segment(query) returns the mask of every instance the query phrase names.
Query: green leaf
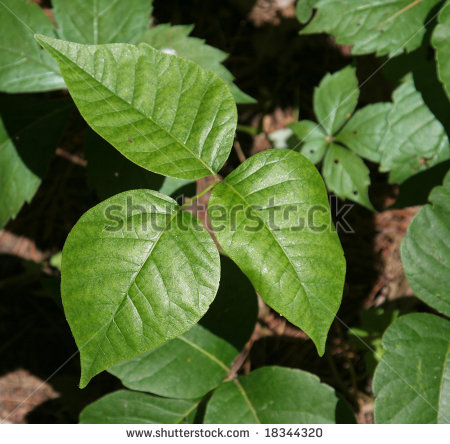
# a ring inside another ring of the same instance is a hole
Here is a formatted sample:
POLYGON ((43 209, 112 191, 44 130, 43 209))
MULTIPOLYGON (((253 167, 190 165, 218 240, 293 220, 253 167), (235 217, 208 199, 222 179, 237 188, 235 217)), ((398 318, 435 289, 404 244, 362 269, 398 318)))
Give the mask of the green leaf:
POLYGON ((69 113, 73 111, 73 105, 66 100, 45 100, 24 96, 0 95, 0 188, 1 192, 0 207, 0 229, 4 226, 10 218, 15 218, 24 203, 31 201, 48 169, 51 158, 55 151, 59 140, 65 127, 69 113))
POLYGON ((136 40, 139 42, 144 42, 157 49, 167 53, 177 55, 193 61, 206 69, 212 70, 227 83, 237 103, 256 103, 254 99, 242 91, 233 83, 234 77, 232 74, 222 63, 228 56, 225 52, 206 44, 204 40, 196 37, 189 36, 194 27, 193 25, 183 25, 171 26, 168 24, 161 24, 148 30, 136 40))
POLYGON ((307 34, 324 32, 336 36, 338 44, 353 45, 352 51, 353 55, 375 52, 379 56, 385 55, 396 56, 404 50, 411 51, 420 46, 426 29, 424 23, 432 8, 442 0, 391 0, 387 1, 373 0, 319 0, 315 6, 317 11, 313 19, 301 32, 307 34))
POLYGON ((239 351, 223 340, 199 325, 195 325, 190 331, 163 345, 142 355, 128 360, 111 367, 108 371, 120 379, 126 387, 135 390, 149 392, 162 396, 173 398, 200 398, 215 388, 227 377, 231 370, 231 366, 239 351))
POLYGON ((442 8, 438 20, 438 24, 433 32, 432 43, 436 51, 436 58, 438 69, 439 77, 450 99, 450 47, 448 43, 450 40, 450 3, 447 1, 442 8))
POLYGON ((339 399, 332 388, 327 385, 320 383, 318 376, 299 370, 277 367, 263 367, 235 380, 224 383, 214 392, 207 406, 204 423, 209 424, 252 424, 256 423, 271 424, 293 424, 336 423, 336 410, 339 403, 339 399))
POLYGON ((173 199, 151 190, 137 190, 119 194, 101 203, 84 214, 70 233, 63 250, 61 291, 65 313, 81 355, 81 387, 85 387, 91 378, 103 370, 119 362, 146 352, 192 328, 204 314, 216 295, 220 277, 219 255, 212 239, 198 219, 181 209, 173 199))
POLYGON ((340 243, 331 221, 327 195, 321 176, 313 165, 301 155, 292 150, 266 150, 248 159, 213 189, 208 208, 211 225, 220 244, 226 253, 248 277, 265 302, 307 333, 315 343, 319 353, 323 354, 328 330, 340 304, 345 273, 345 261, 340 243))
POLYGON ((103 397, 84 408, 80 415, 80 424, 183 424, 192 424, 193 422, 198 402, 183 400, 168 399, 151 396, 147 394, 134 392, 126 390, 119 390, 103 397))
POLYGON ((0 26, 2 30, 0 34, 0 91, 11 93, 48 91, 65 87, 63 79, 55 62, 47 53, 43 52, 33 38, 34 33, 42 33, 51 36, 55 36, 55 29, 51 21, 37 4, 27 0, 1 0, 0 5, 0 26))
POLYGON ((164 177, 150 172, 133 163, 123 156, 113 147, 107 142, 89 129, 86 136, 85 153, 87 163, 87 173, 89 184, 96 192, 100 199, 105 199, 121 192, 136 189, 148 189, 159 190, 163 183, 164 177))
POLYGON ((369 170, 360 157, 359 157, 351 151, 343 147, 333 143, 328 150, 323 163, 322 173, 329 190, 337 194, 340 198, 353 200, 371 210, 374 210, 368 195, 368 188, 370 184, 369 170))
POLYGON ((178 57, 162 53, 145 44, 137 46, 122 44, 92 46, 72 43, 37 35, 38 41, 57 59, 70 93, 83 116, 92 128, 134 163, 157 173, 185 179, 196 179, 219 171, 229 155, 233 142, 237 119, 236 104, 227 86, 213 71, 206 71, 196 64, 178 57))
POLYGON ((319 0, 298 0, 297 2, 296 9, 296 13, 297 17, 301 23, 305 23, 309 21, 312 16, 313 12, 313 9, 318 1, 319 0))
POLYGON ((288 125, 298 139, 298 142, 295 147, 302 145, 301 146, 300 152, 313 163, 316 164, 320 162, 325 154, 328 144, 327 137, 320 125, 308 120, 302 120, 288 125))
POLYGON ((375 409, 375 419, 377 423, 416 423, 420 424, 437 423, 443 423, 450 424, 450 340, 450 323, 446 320, 431 314, 413 313, 399 318, 389 327, 383 337, 383 346, 387 350, 376 370, 373 385, 373 390, 376 396, 375 409))
POLYGON ((54 17, 59 26, 59 34, 62 39, 74 42, 88 44, 134 43, 137 36, 145 31, 150 26, 150 17, 152 10, 152 2, 148 0, 129 0, 125 1, 97 0, 52 0, 54 17))
POLYGON ((355 68, 349 66, 333 74, 327 74, 321 81, 319 85, 314 92, 314 110, 318 120, 329 136, 334 135, 351 116, 356 107, 359 96, 358 82, 355 68))
POLYGON ((378 104, 369 105, 358 111, 337 135, 335 140, 344 144, 354 152, 360 156, 374 162, 380 162, 381 156, 379 149, 382 140, 387 128, 387 116, 392 107, 391 103, 376 103, 378 104))
POLYGON ((425 205, 415 217, 408 228, 407 235, 402 241, 401 250, 402 262, 407 279, 415 294, 426 303, 443 314, 450 316, 450 295, 449 291, 450 273, 450 247, 447 241, 450 237, 450 173, 447 173, 442 187, 434 188, 429 197, 430 202, 434 205, 425 205))
POLYGON ((393 106, 388 116, 388 128, 379 149, 381 154, 380 172, 389 172, 389 183, 401 183, 412 176, 450 158, 450 147, 448 138, 442 125, 426 106, 421 95, 416 89, 411 75, 409 75, 401 86, 396 89, 393 94, 393 106))

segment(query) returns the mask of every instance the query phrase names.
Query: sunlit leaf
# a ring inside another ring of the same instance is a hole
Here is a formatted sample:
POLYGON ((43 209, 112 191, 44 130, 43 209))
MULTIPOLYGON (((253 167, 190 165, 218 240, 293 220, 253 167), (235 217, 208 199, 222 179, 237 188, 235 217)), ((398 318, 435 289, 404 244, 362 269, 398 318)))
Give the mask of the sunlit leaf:
POLYGON ((91 46, 62 41, 41 36, 37 39, 57 59, 69 90, 80 112, 92 128, 128 158, 137 164, 156 173, 187 179, 200 178, 219 171, 230 153, 236 127, 237 115, 235 102, 225 82, 211 71, 207 71, 194 63, 178 57, 160 52, 145 44, 137 46, 122 44, 91 46))
POLYGON ((81 387, 86 386, 90 379, 103 370, 119 362, 146 352, 192 328, 205 313, 216 295, 220 276, 219 254, 210 235, 203 228, 199 220, 179 207, 174 200, 159 193, 148 190, 135 190, 117 195, 101 203, 84 214, 70 233, 63 250, 61 291, 65 313, 81 355, 81 387))
POLYGON ((226 253, 250 279, 257 291, 266 302, 290 321, 304 330, 315 342, 319 354, 323 354, 328 330, 340 304, 345 273, 345 261, 340 243, 331 221, 326 189, 318 171, 305 157, 293 151, 280 149, 264 151, 248 159, 213 189, 208 210, 213 229, 220 244, 226 253))

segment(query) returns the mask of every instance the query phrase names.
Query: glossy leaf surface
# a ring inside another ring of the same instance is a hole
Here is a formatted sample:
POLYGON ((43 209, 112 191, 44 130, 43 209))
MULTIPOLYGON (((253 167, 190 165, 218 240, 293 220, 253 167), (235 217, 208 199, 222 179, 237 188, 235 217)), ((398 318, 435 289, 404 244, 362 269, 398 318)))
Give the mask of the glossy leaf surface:
POLYGON ((63 250, 61 291, 65 313, 80 351, 82 372, 80 386, 84 387, 93 376, 116 363, 144 353, 181 334, 193 327, 208 309, 217 292, 220 275, 219 253, 212 239, 196 218, 189 213, 182 211, 173 199, 151 190, 137 190, 119 194, 101 203, 84 214, 70 233, 63 250))
POLYGON ((237 117, 235 102, 225 82, 212 72, 182 58, 160 52, 145 44, 137 46, 122 44, 91 46, 62 41, 40 36, 38 40, 58 61, 69 91, 82 115, 93 129, 133 162, 156 173, 187 179, 194 179, 206 176, 219 170, 229 155, 233 141, 237 117))
POLYGON ((326 190, 323 181, 315 167, 302 155, 292 151, 279 149, 264 151, 248 159, 213 189, 208 210, 213 229, 220 244, 227 254, 249 278, 265 302, 307 333, 315 343, 319 354, 323 354, 328 330, 340 304, 345 273, 345 262, 339 239, 332 225, 326 190))

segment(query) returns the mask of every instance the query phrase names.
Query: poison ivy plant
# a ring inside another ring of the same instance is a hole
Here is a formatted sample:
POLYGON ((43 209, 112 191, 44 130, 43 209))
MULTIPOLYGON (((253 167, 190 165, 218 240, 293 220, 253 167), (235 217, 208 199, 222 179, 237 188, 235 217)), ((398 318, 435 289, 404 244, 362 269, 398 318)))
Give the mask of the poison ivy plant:
POLYGON ((53 100, 35 99, 27 97, 0 95, 0 188, 1 192, 0 207, 0 229, 4 226, 10 218, 15 218, 25 202, 30 202, 37 190, 47 170, 58 141, 62 135, 69 115, 73 110, 72 104, 66 100, 53 100))
POLYGON ((132 43, 146 42, 154 47, 192 60, 205 68, 215 71, 228 85, 237 103, 254 103, 255 100, 243 92, 233 83, 234 77, 222 63, 226 59, 227 54, 206 44, 204 40, 189 36, 193 26, 173 26, 162 24, 149 29, 151 24, 152 0, 53 0, 53 16, 57 24, 57 30, 39 6, 27 0, 4 0, 0 5, 0 24, 4 32, 0 38, 0 60, 2 67, 0 74, 0 91, 9 92, 38 92, 65 88, 64 80, 54 60, 41 50, 32 36, 37 33, 85 44, 132 43))
POLYGON ((376 396, 375 409, 375 419, 377 423, 450 423, 450 359, 449 355, 450 347, 450 322, 434 315, 421 313, 415 313, 400 317, 387 330, 383 337, 383 347, 387 350, 376 370, 373 385, 373 390, 376 396))
MULTIPOLYGON (((411 51, 420 46, 425 32, 425 25, 430 20, 428 16, 433 9, 442 0, 392 0, 388 1, 372 0, 318 0, 315 4, 309 3, 310 7, 314 6, 317 10, 313 19, 301 32, 305 34, 326 32, 335 36, 340 44, 352 45, 352 51, 354 55, 376 52, 378 56, 387 55, 394 56, 399 54, 403 51, 411 51)), ((307 16, 303 10, 297 9, 300 21, 304 22, 307 16)))
MULTIPOLYGON (((326 192, 321 177, 306 158, 289 150, 266 151, 249 159, 223 181, 216 174, 228 156, 236 127, 236 107, 225 82, 212 72, 181 58, 158 51, 147 45, 83 45, 37 36, 38 41, 58 60, 70 92, 82 114, 91 126, 126 156, 147 169, 182 178, 197 178, 213 174, 216 180, 204 192, 213 189, 209 205, 211 223, 224 222, 224 227, 213 226, 218 242, 247 276, 268 304, 306 331, 315 343, 319 354, 323 354, 328 330, 340 304, 345 272, 345 262, 339 240, 332 224, 326 192), (237 208, 238 223, 236 229, 229 225, 237 208), (226 221, 218 219, 215 210, 222 208, 226 221), (257 223, 259 229, 253 232, 248 221, 257 223)), ((220 270, 217 251, 212 240, 197 219, 168 197, 152 191, 136 190, 122 193, 103 202, 85 214, 70 233, 63 251, 62 272, 62 296, 65 312, 81 354, 82 368, 81 387, 102 370, 122 361, 145 353, 191 329, 207 310, 216 295, 220 270)), ((186 337, 153 352, 151 362, 164 361, 164 350, 173 347, 186 356, 198 342, 211 356, 219 341, 198 327, 186 337)), ((237 352, 222 345, 222 358, 229 364, 237 352)))
POLYGON ((348 67, 332 75, 326 75, 314 93, 314 108, 319 124, 309 121, 301 121, 289 125, 296 138, 289 146, 298 150, 316 164, 322 161, 322 174, 329 189, 344 199, 350 199, 368 208, 373 209, 368 196, 368 188, 370 184, 369 170, 360 157, 379 163, 381 172, 389 172, 389 182, 399 183, 450 158, 450 145, 444 127, 427 107, 420 93, 416 89, 411 75, 406 76, 399 87, 393 92, 393 103, 380 103, 369 105, 353 113, 356 107, 359 92, 354 68, 348 67))
POLYGON ((402 262, 407 279, 416 295, 432 307, 445 315, 450 316, 450 297, 448 285, 450 281, 450 247, 447 242, 450 237, 449 221, 450 217, 450 173, 446 174, 443 186, 434 188, 429 197, 430 205, 425 205, 419 212, 410 224, 406 237, 402 240, 401 252, 402 262))
POLYGON ((194 401, 180 400, 162 398, 126 390, 120 390, 107 395, 89 405, 81 412, 80 419, 80 424, 189 424, 193 423, 198 403, 194 401))
POLYGON ((319 124, 309 121, 300 121, 289 125, 298 140, 291 148, 297 149, 312 162, 316 164, 323 160, 322 173, 328 189, 344 199, 348 198, 372 210, 373 208, 368 195, 368 188, 370 184, 369 170, 359 156, 363 157, 369 160, 379 160, 378 148, 383 134, 387 126, 386 116, 391 106, 390 104, 379 104, 365 107, 353 114, 357 104, 359 95, 358 82, 354 68, 347 67, 336 73, 326 75, 314 92, 314 108, 319 124))
POLYGON ((259 423, 278 424, 282 423, 293 424, 336 423, 337 410, 340 401, 333 389, 327 385, 321 383, 317 377, 304 371, 278 367, 263 367, 237 379, 223 383, 213 394, 207 406, 204 420, 205 424, 244 424, 259 423))
POLYGON ((449 2, 446 2, 444 7, 441 9, 438 20, 438 24, 433 32, 432 43, 436 50, 436 56, 438 67, 439 77, 444 86, 448 96, 450 97, 450 49, 448 43, 450 39, 450 13, 449 2))

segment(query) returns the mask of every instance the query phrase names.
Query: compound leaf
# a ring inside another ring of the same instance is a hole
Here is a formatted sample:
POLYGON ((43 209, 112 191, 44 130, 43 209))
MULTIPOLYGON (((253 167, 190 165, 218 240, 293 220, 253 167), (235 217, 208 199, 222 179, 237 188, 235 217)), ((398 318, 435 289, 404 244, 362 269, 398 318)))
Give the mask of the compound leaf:
POLYGON ((80 415, 80 423, 85 424, 189 424, 193 423, 198 402, 178 399, 169 399, 161 398, 142 393, 125 390, 119 390, 103 397, 84 408, 80 415))
POLYGON ((102 200, 124 191, 136 189, 148 189, 159 190, 163 183, 164 177, 146 170, 130 161, 119 153, 116 149, 90 129, 88 129, 85 145, 85 155, 87 162, 87 175, 89 184, 96 192, 98 196, 102 200))
POLYGON ((339 239, 332 225, 326 190, 320 175, 314 166, 302 155, 293 151, 280 149, 264 151, 248 159, 213 189, 208 210, 212 227, 221 246, 227 254, 249 278, 260 295, 269 305, 307 333, 315 343, 319 353, 323 354, 328 330, 340 304, 345 273, 345 261, 339 239))
POLYGON ((301 33, 320 33, 324 32, 335 35, 338 43, 346 45, 353 45, 352 51, 353 55, 375 52, 379 56, 388 54, 392 56, 397 55, 404 50, 411 51, 419 47, 426 31, 424 23, 431 10, 441 0, 390 0, 386 1, 374 0, 319 0, 315 6, 317 11, 313 19, 301 33))
POLYGON ((220 277, 219 254, 212 239, 198 220, 188 212, 182 211, 173 199, 151 190, 135 190, 117 195, 101 203, 84 214, 70 233, 63 250, 61 291, 65 313, 81 355, 81 387, 85 387, 91 378, 103 370, 119 362, 146 352, 192 328, 205 313, 216 295, 220 277))
POLYGON ((0 34, 0 91, 11 93, 48 91, 55 89, 63 89, 65 85, 57 64, 50 55, 43 51, 32 37, 36 33, 42 33, 51 36, 55 36, 55 29, 51 21, 37 4, 27 0, 1 0, 0 5, 0 26, 2 30, 0 34))
POLYGON ((66 100, 44 100, 27 97, 7 95, 0 95, 0 188, 1 192, 0 207, 0 229, 4 226, 10 218, 15 218, 24 203, 31 201, 48 169, 51 158, 56 149, 58 141, 61 136, 70 113, 74 109, 72 104, 66 100))
POLYGON ((434 188, 429 197, 431 205, 425 205, 415 217, 408 228, 407 234, 402 242, 401 249, 402 262, 406 276, 411 287, 416 295, 429 305, 444 314, 450 317, 450 295, 449 291, 450 273, 450 247, 448 243, 450 236, 450 173, 447 173, 443 186, 434 188))
POLYGON ((351 151, 343 147, 333 143, 330 146, 325 157, 322 170, 323 177, 330 191, 335 192, 340 198, 353 200, 371 210, 374 210, 368 195, 368 188, 370 184, 369 170, 360 157, 351 151))
POLYGON ((130 0, 122 1, 100 0, 52 0, 54 17, 59 26, 59 35, 65 40, 79 43, 90 44, 127 43, 134 43, 137 36, 141 34, 149 27, 152 8, 152 2, 148 0, 130 0))
POLYGON ((318 120, 329 136, 334 135, 351 116, 356 107, 359 96, 358 82, 355 68, 349 66, 333 74, 327 74, 321 81, 319 85, 314 92, 314 110, 318 120))
POLYGON ((344 144, 354 152, 360 156, 374 162, 379 162, 381 158, 379 147, 387 128, 388 123, 387 118, 388 114, 392 107, 391 103, 376 103, 378 104, 369 105, 357 111, 354 115, 341 131, 336 135, 335 140, 344 144))
POLYGON ((263 367, 252 372, 246 376, 242 376, 235 380, 226 382, 219 387, 213 394, 207 406, 204 420, 205 424, 252 424, 256 423, 279 424, 295 424, 336 423, 336 410, 339 402, 339 398, 331 387, 321 383, 318 377, 304 371, 278 367, 263 367))
POLYGON ((386 352, 376 370, 373 385, 373 390, 376 396, 375 409, 375 419, 377 423, 414 423, 418 424, 437 423, 443 423, 450 424, 450 322, 434 315, 422 313, 415 313, 400 317, 386 331, 383 337, 383 346, 386 352))
POLYGON ((157 173, 185 179, 195 179, 217 172, 223 165, 231 150, 237 119, 236 105, 227 85, 213 71, 206 71, 198 65, 182 58, 160 52, 145 44, 137 46, 122 44, 91 46, 57 40, 42 36, 37 36, 38 41, 57 59, 70 93, 81 113, 91 127, 129 159, 139 165, 157 173))
POLYGON ((137 357, 128 360, 111 367, 108 371, 119 378, 126 387, 135 390, 149 392, 162 396, 174 398, 185 398, 189 399, 201 397, 218 386, 222 380, 226 378, 231 370, 231 366, 239 351, 222 339, 214 335, 200 325, 196 325, 188 332, 157 348, 137 357))
POLYGON ((393 92, 393 106, 388 115, 388 127, 379 149, 381 153, 380 171, 389 173, 389 181, 401 183, 410 177, 450 158, 450 148, 449 141, 443 126, 427 107, 423 100, 422 95, 416 90, 412 76, 408 75, 404 82, 393 92))
POLYGON ((146 30, 144 34, 139 37, 137 41, 146 43, 155 48, 164 52, 186 58, 195 62, 205 69, 209 69, 213 71, 227 83, 237 103, 256 103, 254 99, 242 91, 233 83, 234 77, 232 74, 222 63, 228 56, 225 52, 206 44, 204 40, 196 37, 189 36, 194 26, 192 25, 183 25, 171 26, 168 24, 161 24, 150 29, 146 30))
POLYGON ((436 58, 439 76, 440 79, 449 97, 450 97, 450 47, 448 42, 450 41, 450 3, 447 1, 440 12, 437 25, 433 33, 432 39, 432 43, 436 51, 436 58))

